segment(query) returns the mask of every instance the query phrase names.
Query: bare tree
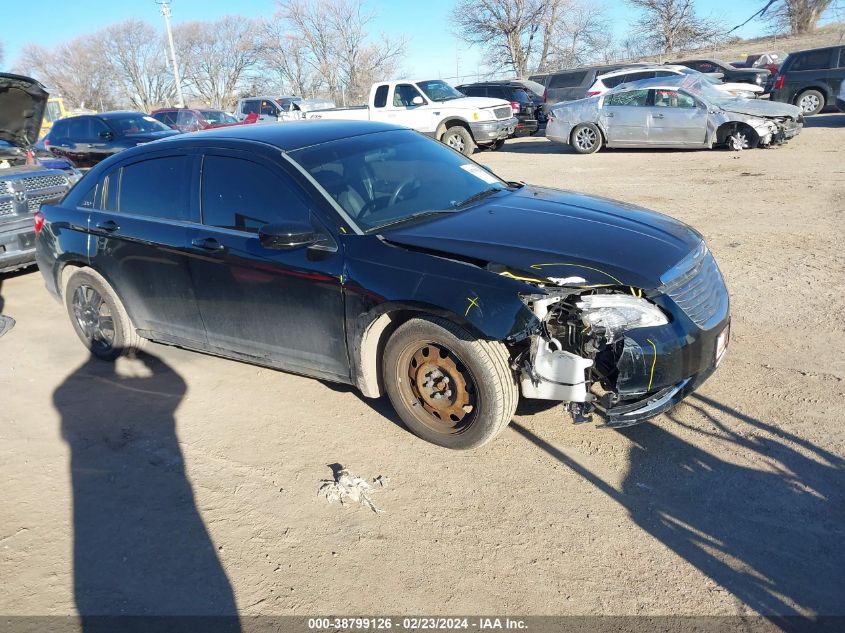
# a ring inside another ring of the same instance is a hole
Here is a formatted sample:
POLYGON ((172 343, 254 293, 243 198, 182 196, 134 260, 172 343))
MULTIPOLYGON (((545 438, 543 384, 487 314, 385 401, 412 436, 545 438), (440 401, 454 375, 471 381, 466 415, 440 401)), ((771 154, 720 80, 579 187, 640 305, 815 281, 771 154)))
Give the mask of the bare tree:
POLYGON ((157 107, 172 102, 175 90, 172 75, 167 67, 163 36, 147 22, 134 18, 110 26, 97 33, 92 39, 100 43, 103 60, 113 72, 113 76, 133 106, 141 111, 148 112, 157 107))
POLYGON ((242 85, 247 79, 247 75, 258 63, 261 25, 257 21, 237 16, 228 16, 213 22, 191 22, 178 26, 174 31, 174 38, 177 43, 184 68, 183 73, 190 90, 208 105, 218 108, 228 108, 234 105, 242 85))
POLYGON ((712 42, 726 30, 713 19, 699 17, 695 11, 694 0, 628 0, 629 4, 642 10, 642 15, 635 24, 635 31, 647 46, 655 53, 669 53, 687 48, 692 48, 712 42))
POLYGON ((278 10, 274 17, 277 41, 280 33, 290 37, 288 43, 297 47, 296 71, 292 68, 284 72, 293 86, 298 82, 291 77, 313 75, 321 77, 326 91, 337 101, 358 101, 363 100, 372 81, 386 79, 394 72, 406 46, 405 39, 393 39, 383 34, 375 41, 370 37, 368 27, 374 16, 363 0, 277 0, 278 10))
POLYGON ((554 20, 551 31, 552 40, 549 46, 545 66, 557 68, 573 67, 596 61, 606 62, 615 59, 610 24, 603 12, 589 5, 574 1, 568 3, 561 13, 563 19, 554 20))
POLYGON ((315 97, 323 81, 309 62, 307 46, 303 39, 288 32, 280 21, 270 20, 263 23, 261 44, 259 48, 259 62, 265 75, 270 75, 279 86, 279 92, 288 92, 305 97, 315 97))
POLYGON ((15 66, 16 71, 34 77, 43 83, 51 93, 61 95, 69 106, 94 108, 100 110, 110 109, 121 104, 121 100, 112 89, 114 84, 111 71, 104 63, 99 45, 92 43, 93 37, 81 37, 59 45, 53 51, 37 45, 28 45, 23 48, 15 66))
POLYGON ((764 11, 770 22, 776 29, 794 34, 800 34, 813 32, 825 11, 831 8, 834 4, 834 0, 771 0, 764 6, 764 11))

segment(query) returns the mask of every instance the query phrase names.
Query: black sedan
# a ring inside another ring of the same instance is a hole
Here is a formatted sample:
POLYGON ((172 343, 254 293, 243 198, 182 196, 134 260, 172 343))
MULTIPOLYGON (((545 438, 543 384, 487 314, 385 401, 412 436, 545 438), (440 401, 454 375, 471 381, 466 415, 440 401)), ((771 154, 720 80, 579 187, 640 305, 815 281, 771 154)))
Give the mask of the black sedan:
POLYGON ((78 335, 94 356, 111 361, 148 339, 355 386, 368 398, 386 393, 409 429, 431 442, 459 450, 483 445, 508 425, 520 397, 562 401, 577 420, 598 410, 612 426, 630 425, 668 410, 711 375, 727 347, 729 322, 728 295, 717 265, 698 232, 669 217, 609 200, 505 181, 466 157, 414 131, 374 122, 306 121, 277 126, 247 126, 194 133, 131 149, 96 166, 59 205, 43 206, 36 219, 37 260, 49 290, 64 301, 78 335))
POLYGON ((174 135, 179 133, 150 116, 140 112, 118 111, 89 115, 76 116, 57 120, 43 141, 43 146, 56 156, 68 159, 78 168, 89 168, 112 155, 126 149, 140 144, 174 135))

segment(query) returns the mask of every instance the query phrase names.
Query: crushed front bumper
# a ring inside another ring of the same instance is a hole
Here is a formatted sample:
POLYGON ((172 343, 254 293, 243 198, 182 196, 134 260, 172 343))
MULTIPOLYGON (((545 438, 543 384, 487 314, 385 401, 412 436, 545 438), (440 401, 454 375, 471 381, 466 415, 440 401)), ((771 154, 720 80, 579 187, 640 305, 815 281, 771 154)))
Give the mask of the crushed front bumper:
POLYGON ((31 265, 35 263, 35 236, 32 216, 18 216, 13 220, 0 219, 0 273, 10 272, 31 265))
POLYGON ((516 117, 512 117, 508 119, 494 121, 476 122, 469 123, 469 125, 476 143, 480 145, 492 143, 498 140, 506 139, 513 134, 516 128, 518 121, 516 117))

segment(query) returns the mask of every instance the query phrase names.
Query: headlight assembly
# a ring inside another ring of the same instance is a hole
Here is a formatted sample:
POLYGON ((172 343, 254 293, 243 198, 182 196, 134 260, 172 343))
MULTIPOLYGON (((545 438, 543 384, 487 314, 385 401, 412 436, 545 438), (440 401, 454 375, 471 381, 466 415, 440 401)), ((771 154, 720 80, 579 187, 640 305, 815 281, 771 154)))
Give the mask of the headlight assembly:
POLYGON ((603 331, 606 341, 610 343, 617 339, 622 332, 632 329, 664 325, 668 323, 666 315, 655 305, 645 298, 618 294, 583 295, 575 305, 581 312, 581 318, 584 324, 603 331))

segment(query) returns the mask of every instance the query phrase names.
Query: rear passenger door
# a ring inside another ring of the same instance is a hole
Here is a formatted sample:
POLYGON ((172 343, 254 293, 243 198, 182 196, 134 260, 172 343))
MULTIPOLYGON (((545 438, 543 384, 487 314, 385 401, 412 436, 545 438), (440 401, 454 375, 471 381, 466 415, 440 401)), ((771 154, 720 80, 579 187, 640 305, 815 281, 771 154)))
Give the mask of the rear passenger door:
POLYGON ((201 194, 202 226, 191 228, 190 237, 194 251, 190 261, 191 276, 210 347, 247 356, 294 371, 326 377, 347 379, 349 375, 344 325, 342 287, 342 255, 335 241, 312 214, 313 203, 309 195, 298 185, 291 169, 280 163, 235 150, 208 150, 202 160, 201 194), (257 233, 266 224, 294 221, 309 223, 325 235, 326 243, 318 247, 279 250, 263 248, 257 233))
POLYGON ((837 96, 845 79, 845 47, 842 47, 834 52, 831 68, 828 81, 832 91, 830 103, 834 103, 837 96))
POLYGON ((648 134, 649 112, 648 103, 649 91, 645 89, 637 89, 604 95, 600 119, 606 133, 608 144, 613 145, 645 145, 648 141, 648 134))
POLYGON ((123 163, 108 171, 100 181, 89 225, 92 238, 89 244, 91 265, 105 277, 120 296, 136 328, 148 336, 165 341, 203 347, 205 342, 205 333, 193 291, 188 264, 188 225, 200 217, 192 191, 198 188, 198 166, 196 157, 189 151, 146 153, 143 158, 123 163))

